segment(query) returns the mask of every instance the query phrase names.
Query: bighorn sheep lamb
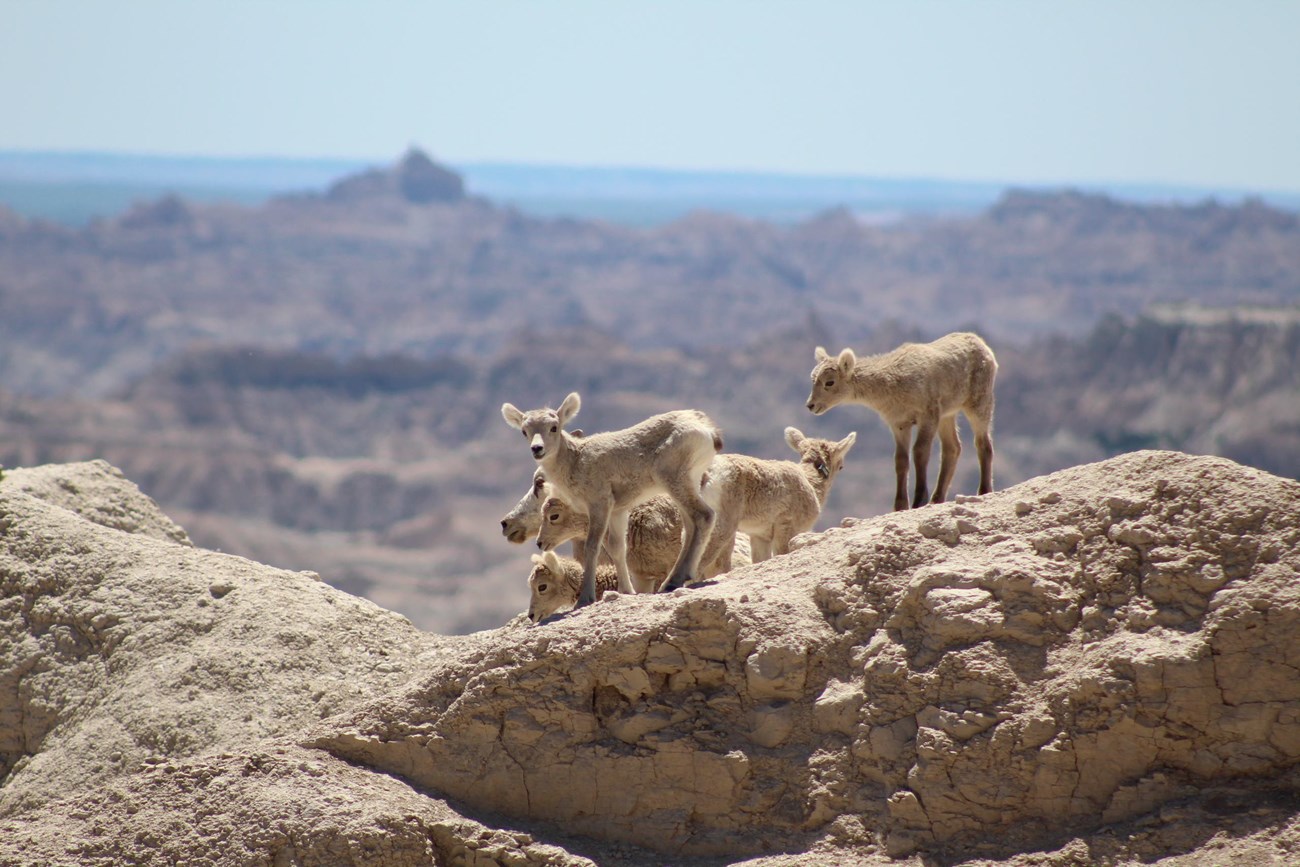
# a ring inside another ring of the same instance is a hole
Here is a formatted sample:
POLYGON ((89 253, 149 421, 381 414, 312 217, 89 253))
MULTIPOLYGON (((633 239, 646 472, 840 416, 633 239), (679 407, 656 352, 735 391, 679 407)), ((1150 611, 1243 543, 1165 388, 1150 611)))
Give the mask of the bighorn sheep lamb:
POLYGON ((588 515, 589 525, 584 556, 584 582, 577 604, 579 608, 595 601, 595 574, 602 540, 618 572, 620 592, 633 593, 626 557, 628 515, 631 508, 656 494, 665 493, 675 501, 683 515, 683 547, 662 589, 674 589, 688 583, 695 575, 714 520, 713 510, 700 497, 701 480, 714 455, 722 449, 721 430, 703 413, 692 409, 659 414, 630 428, 577 438, 562 429, 580 410, 580 397, 575 391, 567 396, 557 411, 547 408, 523 412, 508 403, 502 405, 502 416, 510 426, 522 432, 554 491, 588 515))
MULTIPOLYGON (((553 551, 532 555, 533 568, 529 576, 530 600, 528 615, 531 622, 535 623, 564 608, 572 606, 578 600, 580 587, 583 582, 583 567, 576 560, 560 557, 553 551)), ((617 590, 618 574, 612 565, 600 565, 596 575, 596 594, 599 599, 606 591, 617 590)))
MULTIPOLYGON (((681 512, 669 497, 658 495, 637 506, 629 512, 627 557, 628 567, 637 592, 653 592, 669 575, 681 549, 682 526, 681 512)), ((551 495, 542 504, 537 543, 542 550, 552 550, 565 541, 572 539, 576 547, 587 535, 589 523, 587 516, 557 496, 551 495)), ((734 550, 730 551, 732 565, 742 565, 751 562, 749 538, 741 534, 735 539, 734 550)), ((721 567, 719 558, 710 559, 705 556, 700 563, 700 577, 709 578, 728 570, 721 567)))
POLYGON ((749 534, 753 563, 788 553, 791 537, 811 529, 819 516, 834 479, 843 466, 845 457, 856 440, 856 433, 851 433, 839 442, 809 438, 796 428, 788 427, 784 431, 786 443, 800 455, 800 461, 766 460, 735 454, 719 455, 710 467, 703 495, 717 513, 715 527, 704 555, 706 563, 717 557, 721 562, 720 571, 730 571, 730 551, 738 530, 749 534))
POLYGON ((964 412, 973 429, 980 467, 979 494, 992 492, 994 384, 998 366, 992 350, 977 334, 958 331, 926 344, 907 343, 888 353, 859 359, 846 347, 836 358, 817 346, 808 409, 818 415, 843 402, 864 404, 875 410, 892 429, 895 440, 896 492, 894 510, 907 509, 908 446, 913 425, 917 430, 911 456, 916 475, 913 508, 925 505, 928 498, 928 462, 936 432, 942 445, 940 469, 931 503, 944 502, 962 449, 955 414, 964 412))
POLYGON ((528 491, 508 513, 501 520, 502 533, 510 543, 523 544, 527 539, 536 537, 541 521, 541 507, 547 496, 546 480, 541 468, 537 468, 534 473, 532 483, 528 491))

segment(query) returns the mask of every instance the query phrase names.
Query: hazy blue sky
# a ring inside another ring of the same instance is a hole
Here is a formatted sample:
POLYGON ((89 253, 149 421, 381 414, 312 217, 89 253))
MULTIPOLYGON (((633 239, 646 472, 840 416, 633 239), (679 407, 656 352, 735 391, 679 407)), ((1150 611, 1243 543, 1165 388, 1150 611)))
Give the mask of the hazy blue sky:
POLYGON ((391 159, 413 142, 451 162, 495 161, 776 171, 1030 182, 1153 182, 1300 190, 1300 0, 1029 2, 659 0, 400 2, 393 0, 0 0, 0 149, 89 150, 208 155, 302 155, 391 159))

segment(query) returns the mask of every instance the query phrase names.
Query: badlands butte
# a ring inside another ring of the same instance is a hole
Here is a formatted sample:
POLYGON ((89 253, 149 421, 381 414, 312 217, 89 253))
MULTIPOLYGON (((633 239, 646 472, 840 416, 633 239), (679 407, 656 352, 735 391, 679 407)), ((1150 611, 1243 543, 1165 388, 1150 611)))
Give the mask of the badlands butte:
POLYGON ((6 470, 0 493, 0 864, 779 865, 866 864, 1294 864, 1300 855, 1296 762, 1300 752, 1300 484, 1223 459, 1147 449, 1041 476, 989 495, 864 519, 798 537, 793 552, 668 595, 610 595, 582 611, 532 627, 521 617, 499 628, 453 638, 420 631, 403 617, 332 587, 314 573, 286 571, 191 545, 187 533, 111 465, 98 461, 6 470))

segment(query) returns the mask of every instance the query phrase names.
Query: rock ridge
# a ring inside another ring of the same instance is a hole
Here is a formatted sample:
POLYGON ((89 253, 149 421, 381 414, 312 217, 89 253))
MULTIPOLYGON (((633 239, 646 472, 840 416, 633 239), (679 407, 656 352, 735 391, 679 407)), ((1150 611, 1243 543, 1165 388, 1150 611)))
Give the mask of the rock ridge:
POLYGON ((795 551, 681 592, 645 598, 614 595, 574 615, 452 638, 420 633, 402 618, 329 587, 317 578, 199 549, 131 483, 103 462, 7 471, 0 490, 0 864, 214 861, 218 863, 571 864, 733 863, 750 857, 755 865, 968 861, 972 857, 1064 866, 1103 851, 1114 864, 1153 860, 1152 832, 1194 851, 1236 814, 1268 817, 1239 827, 1251 854, 1278 858, 1299 841, 1296 765, 1300 755, 1300 484, 1216 458, 1146 450, 1044 476, 997 493, 870 519, 799 537, 795 551))

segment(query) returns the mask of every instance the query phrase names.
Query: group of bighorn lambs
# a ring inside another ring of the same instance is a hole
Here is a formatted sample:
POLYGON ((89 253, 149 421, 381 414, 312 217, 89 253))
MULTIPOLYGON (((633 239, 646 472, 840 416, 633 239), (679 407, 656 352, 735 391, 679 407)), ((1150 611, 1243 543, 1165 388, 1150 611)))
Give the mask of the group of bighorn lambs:
MULTIPOLYGON (((564 430, 580 409, 580 396, 574 391, 555 409, 520 410, 508 402, 501 407, 504 420, 526 438, 537 466, 529 491, 501 522, 504 536, 519 544, 534 535, 543 553, 532 557, 530 620, 535 622, 571 605, 589 605, 605 592, 668 592, 731 570, 734 556, 759 561, 788 552, 791 538, 812 528, 857 434, 835 442, 805 437, 796 427, 785 428, 785 440, 800 456, 799 461, 763 460, 739 454, 724 454, 721 430, 700 410, 681 410, 657 415, 627 429, 588 435, 564 430), (572 539, 574 560, 557 556, 554 549, 572 539)), ((908 508, 909 447, 916 477, 912 508, 945 501, 961 449, 955 416, 962 411, 973 429, 980 470, 979 494, 992 491, 992 424, 997 363, 988 345, 974 333, 959 332, 925 344, 908 343, 883 355, 858 358, 850 348, 833 357, 817 346, 807 408, 817 416, 842 403, 862 403, 875 410, 891 428, 895 437, 896 511, 908 508), (936 433, 941 443, 941 461, 933 497, 928 488, 928 461, 936 433)))

